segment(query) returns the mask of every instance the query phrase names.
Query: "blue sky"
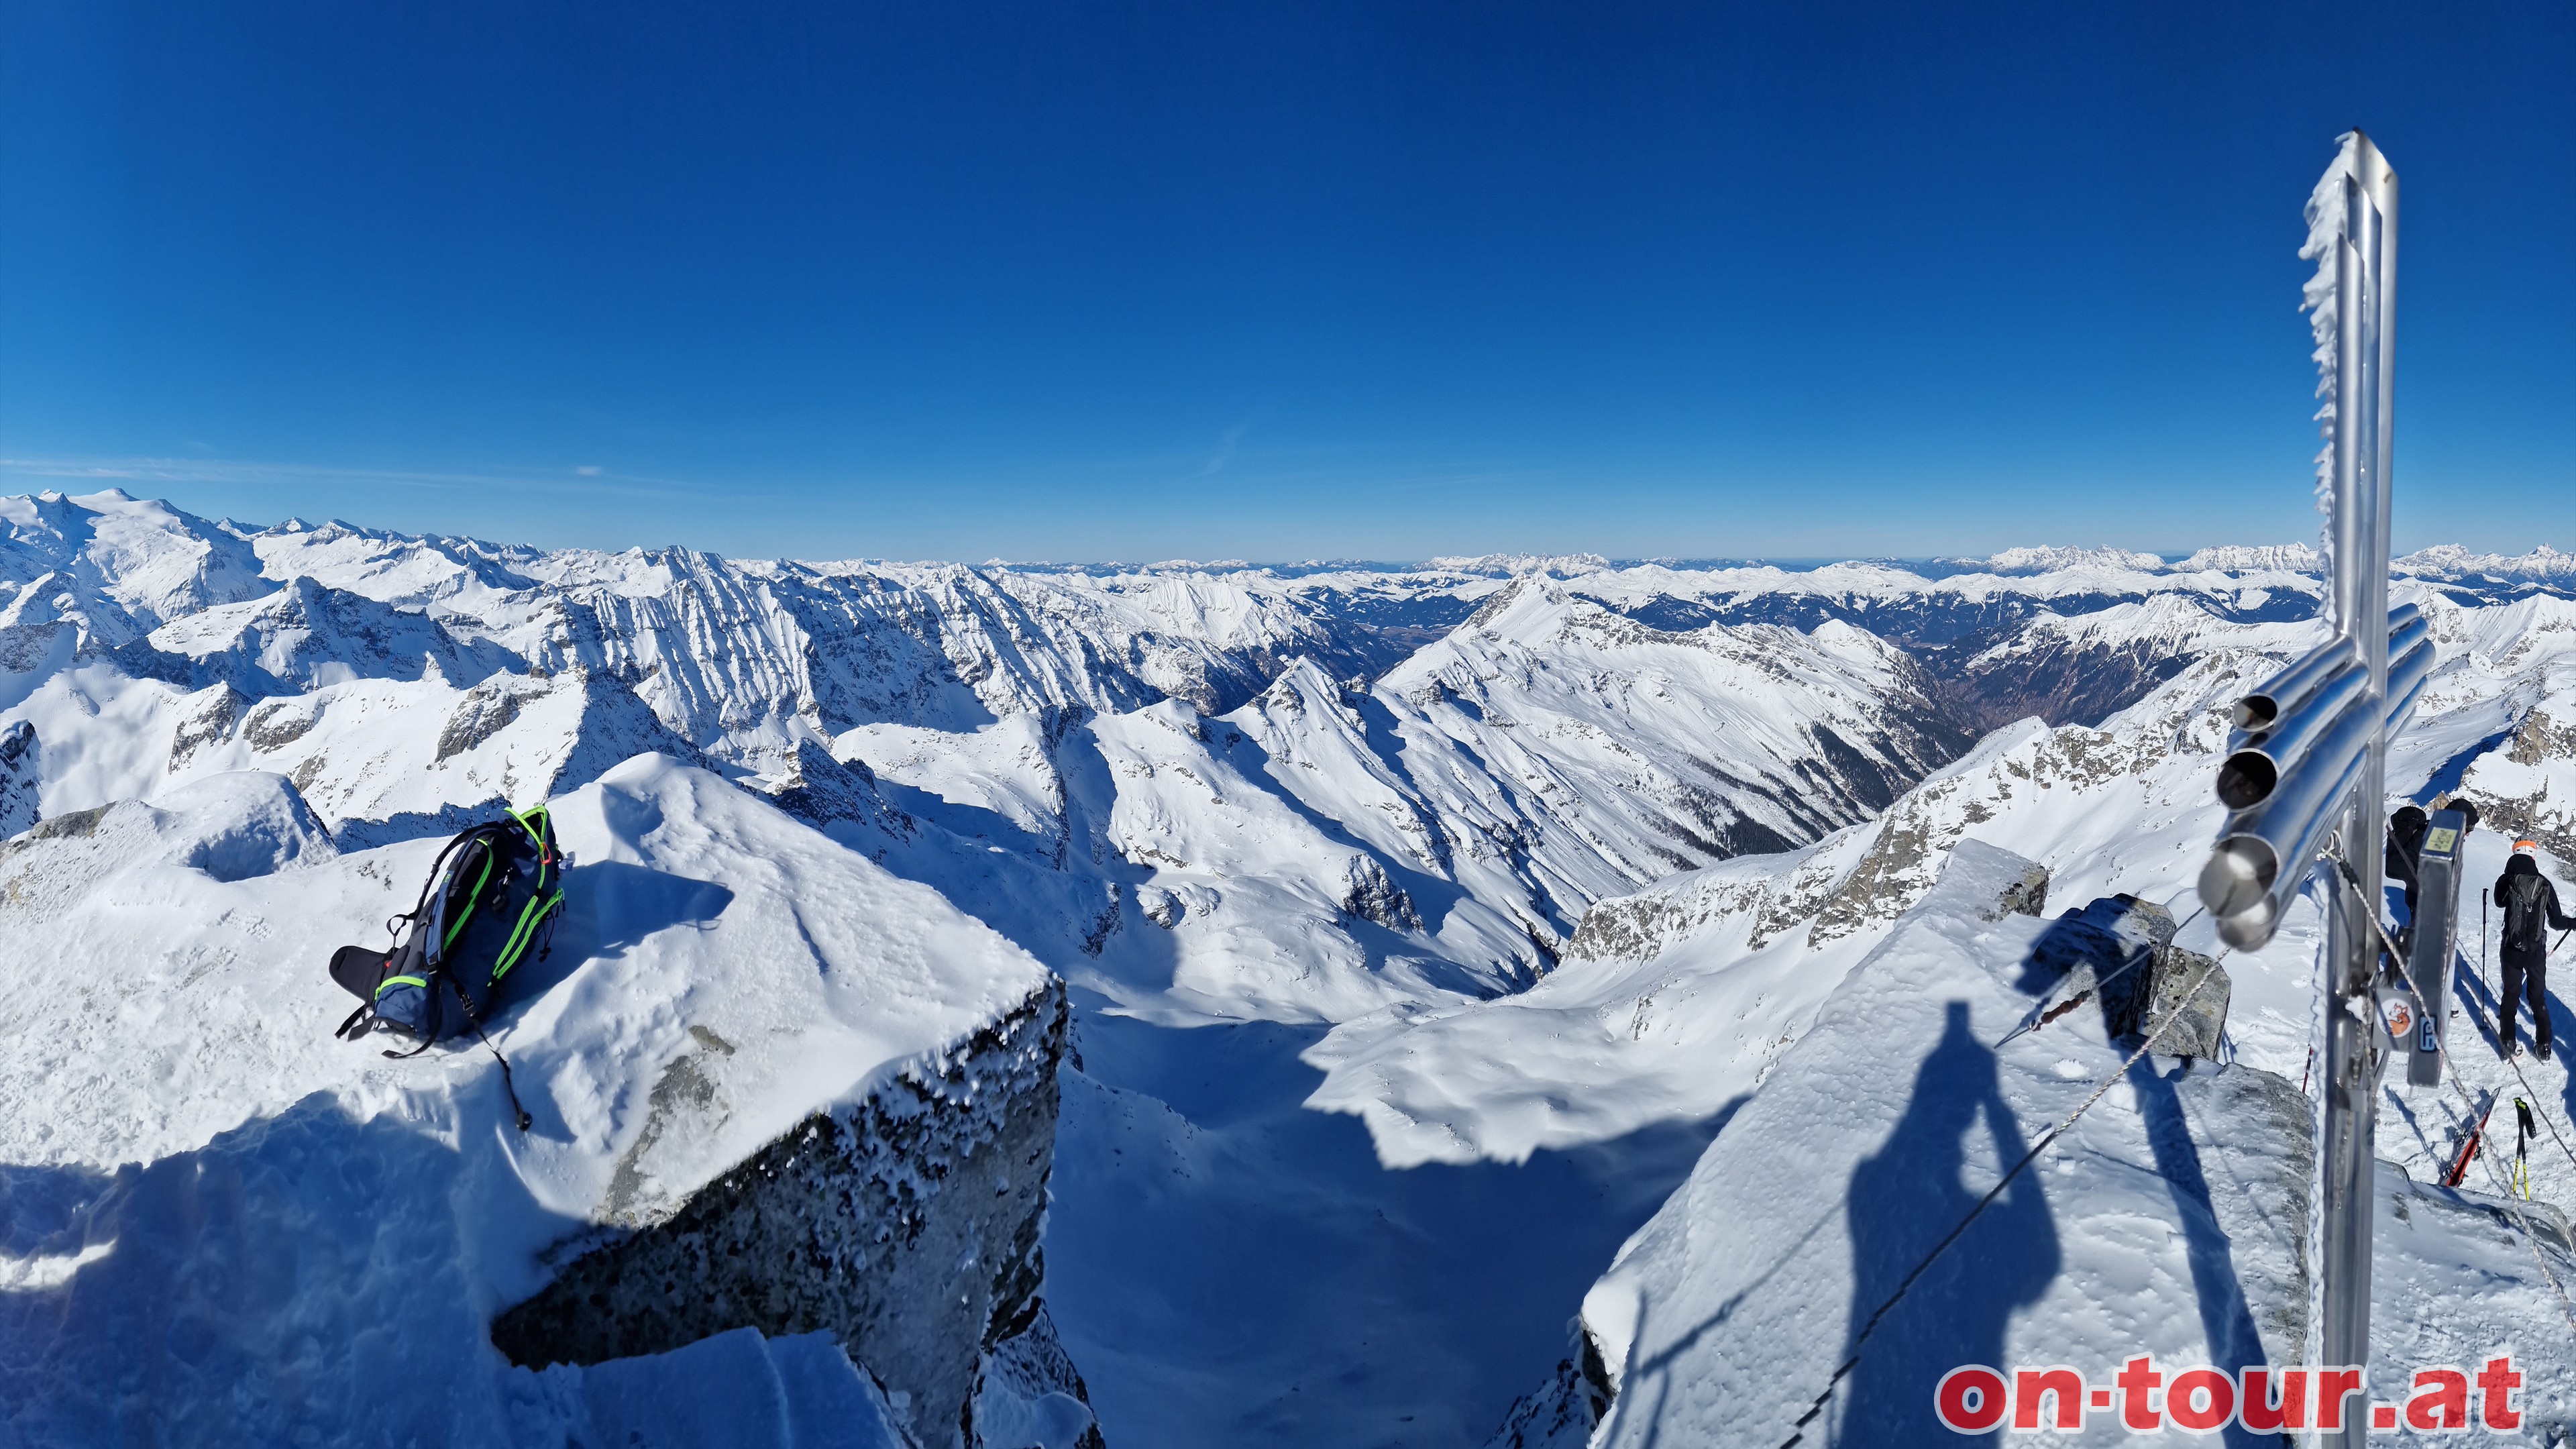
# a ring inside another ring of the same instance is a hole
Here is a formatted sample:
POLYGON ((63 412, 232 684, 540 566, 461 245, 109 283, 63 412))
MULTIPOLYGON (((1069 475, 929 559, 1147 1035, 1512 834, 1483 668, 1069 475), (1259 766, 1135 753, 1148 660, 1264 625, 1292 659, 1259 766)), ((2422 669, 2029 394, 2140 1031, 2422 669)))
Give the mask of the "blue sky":
POLYGON ((743 555, 1095 559, 1403 557, 1503 549, 1642 555, 1916 555, 2058 541, 2163 549, 2308 536, 2313 377, 2298 299, 2300 206, 2345 126, 2371 129, 2401 175, 2398 542, 2576 548, 2575 23, 2564 5, 2032 4, 1736 6, 1066 3, 817 6, 0 0, 0 489, 123 487, 254 522, 295 514, 550 544, 685 543, 743 555))

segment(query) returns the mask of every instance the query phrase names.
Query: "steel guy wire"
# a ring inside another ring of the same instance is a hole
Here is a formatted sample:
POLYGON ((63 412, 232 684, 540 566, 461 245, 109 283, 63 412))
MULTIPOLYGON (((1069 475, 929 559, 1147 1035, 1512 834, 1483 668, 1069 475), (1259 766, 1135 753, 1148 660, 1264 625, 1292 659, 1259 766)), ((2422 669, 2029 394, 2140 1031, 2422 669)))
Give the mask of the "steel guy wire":
POLYGON ((1837 1386, 1860 1361, 1860 1348, 1891 1309, 1901 1300, 1928 1267, 1963 1235, 1967 1228, 2030 1164, 2105 1095, 2164 1036, 2233 949, 2223 949, 2196 978, 2167 1017, 2080 1105, 2045 1133, 1905 1276, 1887 1299, 1870 1316, 1853 1340, 1853 1352, 1832 1374, 1824 1390, 1794 1425, 1795 1431, 1779 1448, 1789 1449, 1803 1441, 1805 1426, 1817 1417, 1831 1399, 1837 1386))

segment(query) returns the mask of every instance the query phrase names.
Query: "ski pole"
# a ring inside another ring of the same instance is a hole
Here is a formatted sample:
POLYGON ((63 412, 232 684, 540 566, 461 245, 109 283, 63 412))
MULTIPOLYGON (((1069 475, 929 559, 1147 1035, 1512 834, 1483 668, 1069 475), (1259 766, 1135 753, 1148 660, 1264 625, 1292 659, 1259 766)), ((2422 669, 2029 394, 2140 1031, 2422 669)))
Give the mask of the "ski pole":
POLYGON ((2516 1163, 2510 1179, 2514 1187, 2527 1202, 2531 1196, 2527 1163, 2527 1142, 2535 1134, 2532 1111, 2527 1102, 2517 1096, 2515 1103, 2517 1114, 2517 1152, 2516 1163))

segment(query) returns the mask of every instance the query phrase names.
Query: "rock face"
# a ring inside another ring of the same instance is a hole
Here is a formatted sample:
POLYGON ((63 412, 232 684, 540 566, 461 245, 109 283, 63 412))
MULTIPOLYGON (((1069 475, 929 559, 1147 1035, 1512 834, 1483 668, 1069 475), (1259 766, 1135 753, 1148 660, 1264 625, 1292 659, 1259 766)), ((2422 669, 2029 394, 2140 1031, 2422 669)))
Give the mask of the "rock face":
POLYGON ((2572 764, 2576 764, 2576 705, 2560 692, 2529 711, 2515 728, 2505 750, 2479 759, 2468 770, 2462 795, 2477 804, 2481 823, 2511 837, 2531 838, 2562 859, 2576 858, 2576 812, 2571 811, 2565 785, 2572 764))
POLYGON ((33 826, 38 817, 38 740, 32 724, 22 721, 0 729, 0 840, 33 826))
POLYGON ((2038 1022, 2050 1021, 2089 999, 2098 1002, 2113 1040, 2156 1038, 2157 1055, 2201 1059, 2218 1056, 2233 988, 2225 969, 2210 958, 2175 946, 2176 922, 2165 907, 2121 893, 2064 913, 2036 943, 2029 958, 2033 970, 2058 973, 2038 1010, 2038 1022))
MULTIPOLYGON (((516 1364, 587 1363, 668 1351, 731 1328, 752 1327, 771 1337, 829 1331, 909 1409, 911 1434, 925 1446, 975 1446, 974 1404, 991 1355, 1027 1401, 1045 1376, 1021 1361, 1045 1365, 1064 1357, 1018 1341, 1042 1326, 1040 1238, 1058 1109, 1057 1069, 1065 1047, 1069 1007, 1057 981, 944 1057, 907 1072, 858 1103, 817 1113, 699 1191, 663 1220, 575 1257, 546 1289, 497 1318, 492 1341, 516 1364)), ((654 1089, 655 1106, 681 1110, 691 1094, 690 1058, 681 1058, 654 1089)), ((1077 1405, 1083 1391, 1067 1360, 1062 1367, 1077 1405)))
POLYGON ((1485 1449, 1584 1449, 1616 1395, 1594 1340, 1577 1325, 1575 1353, 1560 1362, 1550 1382, 1516 1402, 1485 1449))

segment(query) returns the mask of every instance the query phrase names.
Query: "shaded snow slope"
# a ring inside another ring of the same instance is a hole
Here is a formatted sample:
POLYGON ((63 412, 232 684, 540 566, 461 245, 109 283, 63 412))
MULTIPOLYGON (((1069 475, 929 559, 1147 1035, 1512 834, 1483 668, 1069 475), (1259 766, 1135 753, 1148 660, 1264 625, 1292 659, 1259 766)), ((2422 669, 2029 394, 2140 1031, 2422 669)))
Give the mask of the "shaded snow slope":
POLYGON ((1512 1166, 1489 1162, 1386 1171, 1358 1122, 1298 1107, 1317 1075, 1297 1058, 1323 1029, 1260 1023, 1175 1030, 1087 1011, 1079 1029, 1084 1071, 1068 1077, 1048 1238, 1049 1301, 1114 1449, 1200 1449, 1204 1446, 1480 1445, 1511 1404, 1563 1353, 1567 1318, 1624 1236, 1647 1219, 1709 1140, 1705 1124, 1669 1124, 1512 1166))

